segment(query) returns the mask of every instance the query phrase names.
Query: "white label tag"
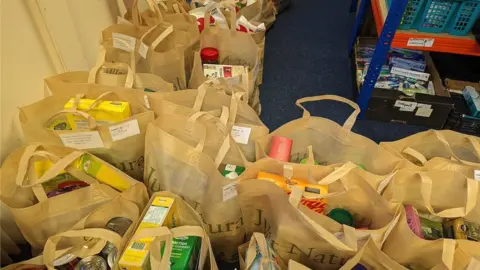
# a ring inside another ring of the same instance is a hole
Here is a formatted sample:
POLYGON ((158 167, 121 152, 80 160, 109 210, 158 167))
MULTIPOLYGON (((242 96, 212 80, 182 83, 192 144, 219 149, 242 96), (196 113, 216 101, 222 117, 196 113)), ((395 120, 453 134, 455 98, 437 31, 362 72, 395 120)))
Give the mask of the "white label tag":
POLYGON ((231 183, 223 187, 223 202, 227 201, 237 196, 238 194, 236 187, 236 183, 234 182, 231 183))
POLYGON ((131 36, 126 35, 117 33, 112 33, 113 42, 113 46, 116 48, 124 50, 130 52, 134 50, 135 50, 136 44, 136 38, 131 36))
POLYGON ((417 106, 417 108, 426 108, 430 109, 431 107, 431 105, 430 104, 426 104, 418 103, 417 106))
POLYGON ((242 144, 248 144, 249 137, 251 132, 251 128, 235 126, 233 126, 231 131, 231 135, 236 142, 242 144))
POLYGON ((396 75, 403 76, 405 77, 423 81, 428 81, 430 74, 421 72, 414 71, 396 67, 392 67, 391 72, 389 73, 396 75))
POLYGON ((397 172, 398 171, 395 171, 389 175, 383 180, 380 183, 377 188, 377 193, 382 194, 383 191, 386 187, 391 181, 397 172))
POLYGON ((480 181, 480 170, 474 170, 474 176, 475 180, 480 181))
POLYGON ((152 108, 150 106, 149 100, 147 95, 144 95, 144 99, 145 107, 148 109, 152 108))
POLYGON ((116 125, 110 126, 109 129, 111 136, 113 141, 116 141, 140 134, 140 131, 138 121, 135 119, 116 125))
POLYGON ((431 113, 432 115, 433 109, 429 108, 419 107, 421 108, 418 108, 415 114, 415 116, 426 117, 430 117, 431 113))
POLYGON ((98 131, 88 131, 90 132, 67 133, 59 134, 62 141, 65 146, 74 148, 79 149, 84 149, 103 148, 104 146, 103 142, 98 131))
POLYGON ((404 101, 400 100, 396 100, 395 105, 393 106, 401 108, 400 109, 400 111, 407 111, 412 112, 416 109, 417 105, 417 103, 415 102, 404 101))
POLYGON ((433 46, 435 39, 431 38, 410 38, 407 43, 407 46, 412 47, 433 47, 433 46))
POLYGON ((236 167, 237 167, 236 165, 228 164, 225 166, 225 170, 228 171, 235 171, 236 167))
POLYGON ((146 43, 141 42, 139 48, 138 53, 145 59, 146 59, 147 53, 149 48, 150 47, 145 44, 146 43))

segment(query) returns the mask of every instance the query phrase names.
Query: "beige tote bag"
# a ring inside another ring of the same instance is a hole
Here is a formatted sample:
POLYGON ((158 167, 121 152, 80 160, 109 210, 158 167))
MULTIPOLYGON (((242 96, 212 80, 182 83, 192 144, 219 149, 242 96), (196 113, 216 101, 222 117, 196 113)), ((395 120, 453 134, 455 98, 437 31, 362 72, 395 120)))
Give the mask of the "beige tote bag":
POLYGON ((283 261, 270 251, 273 247, 272 246, 265 237, 265 235, 261 233, 254 232, 251 237, 249 242, 248 242, 238 247, 240 268, 242 270, 248 269, 252 269, 253 262, 257 255, 257 251, 261 254, 262 258, 260 262, 259 268, 254 268, 261 270, 267 270, 271 269, 270 264, 280 267, 280 269, 287 269, 283 261))
POLYGON ((154 120, 154 113, 150 111, 138 100, 138 96, 132 91, 124 91, 106 92, 98 90, 90 90, 86 94, 74 95, 62 94, 50 96, 33 104, 20 108, 20 122, 27 141, 32 142, 39 142, 49 144, 62 145, 79 149, 86 149, 138 180, 143 180, 144 141, 147 124, 154 120), (129 103, 132 116, 120 122, 101 125, 98 125, 94 118, 87 113, 74 108, 65 110, 64 106, 72 98, 86 98, 95 100, 95 104, 103 100, 114 101, 124 101, 129 103), (80 130, 53 130, 49 127, 54 121, 65 119, 65 113, 72 113, 84 117, 88 123, 88 128, 80 130))
POLYGON ((269 181, 262 181, 254 179, 236 182, 237 197, 242 211, 242 221, 249 237, 254 232, 261 232, 272 242, 273 246, 280 258, 285 262, 292 259, 313 269, 337 269, 357 252, 357 242, 354 228, 341 225, 338 231, 330 231, 323 227, 323 221, 317 218, 313 219, 297 209, 290 204, 288 196, 285 191, 269 181))
MULTIPOLYGON (((174 198, 174 202, 176 209, 176 216, 177 227, 173 228, 162 227, 156 228, 145 228, 136 232, 129 241, 150 237, 155 237, 155 239, 150 247, 150 257, 151 269, 169 269, 171 252, 172 252, 172 238, 191 236, 201 237, 201 246, 198 257, 197 269, 205 269, 218 270, 218 269, 209 238, 204 227, 201 216, 180 197, 172 193, 163 191, 154 193, 151 198, 149 205, 156 196, 160 196, 174 198), (163 256, 159 256, 161 247, 164 242, 164 251, 163 256)), ((139 222, 149 209, 145 208, 139 222)))
POLYGON ((480 170, 480 138, 448 130, 435 131, 437 130, 430 130, 418 133, 394 142, 382 142, 381 146, 397 156, 408 160, 411 164, 419 166, 427 166, 431 159, 440 158, 446 159, 445 165, 449 163, 448 160, 461 164, 471 166, 480 170))
POLYGON ((400 209, 399 221, 397 224, 389 234, 382 248, 382 250, 385 254, 398 263, 410 269, 462 269, 460 268, 453 268, 456 240, 450 239, 424 240, 414 234, 408 225, 404 209, 402 206, 400 209))
MULTIPOLYGON (((241 152, 219 119, 204 112, 196 112, 190 116, 178 115, 162 115, 148 126, 146 137, 145 182, 150 193, 163 190, 170 191, 181 196, 200 214, 207 227, 207 231, 217 256, 224 260, 235 261, 236 247, 244 242, 244 233, 241 212, 235 199, 224 201, 223 194, 223 187, 233 182, 222 176, 219 170, 220 164, 229 164, 245 166, 241 152)), ((228 113, 228 109, 224 110, 228 113)))
POLYGON ((360 111, 358 105, 352 101, 338 96, 330 95, 324 95, 320 96, 303 98, 296 101, 296 105, 303 110, 303 117, 287 123, 271 133, 270 135, 258 140, 257 155, 257 160, 266 157, 269 151, 272 136, 283 136, 292 139, 293 143, 290 158, 290 162, 299 163, 301 159, 306 158, 303 154, 309 145, 313 146, 315 160, 321 165, 327 165, 341 163, 352 162, 358 165, 362 165, 368 172, 378 175, 386 175, 394 171, 401 159, 391 154, 371 140, 353 132, 351 130, 360 111), (324 100, 332 100, 348 104, 354 109, 353 113, 349 117, 342 126, 328 119, 319 117, 312 117, 302 104, 308 102, 321 101, 324 100))
POLYGON ((407 269, 391 259, 377 247, 373 240, 369 239, 359 252, 344 265, 339 269, 342 270, 358 269, 354 267, 358 264, 362 264, 361 265, 368 269, 383 270, 407 270, 407 269))
MULTIPOLYGON (((260 104, 258 88, 258 84, 256 80, 260 64, 260 56, 261 52, 258 49, 254 39, 248 33, 236 31, 235 27, 231 27, 236 25, 237 16, 232 5, 217 3, 209 6, 205 13, 205 21, 209 21, 211 16, 210 11, 217 5, 230 9, 230 29, 224 29, 206 24, 204 30, 200 36, 200 49, 207 47, 211 47, 216 48, 219 52, 219 63, 225 65, 240 65, 249 68, 243 75, 229 79, 229 83, 240 85, 247 91, 249 103, 259 115, 260 111, 260 104)), ((204 75, 203 67, 200 55, 200 50, 195 51, 192 73, 189 83, 189 88, 197 88, 208 79, 204 75)))
POLYGON ((268 135, 269 131, 268 129, 255 112, 243 99, 244 96, 242 92, 236 92, 223 81, 214 81, 211 83, 205 83, 200 86, 198 90, 188 90, 166 93, 149 98, 152 110, 158 115, 168 113, 186 115, 199 111, 205 111, 219 117, 223 106, 229 108, 229 117, 227 123, 227 129, 230 130, 239 147, 249 162, 255 161, 255 140, 268 135), (233 91, 233 95, 229 96, 224 92, 233 91))
POLYGON ((110 202, 120 196, 136 204, 139 208, 143 208, 148 199, 145 186, 103 161, 93 156, 92 157, 112 171, 118 177, 122 179, 124 186, 121 192, 85 173, 77 167, 76 162, 81 156, 91 154, 66 147, 36 144, 30 144, 13 152, 4 162, 1 169, 0 199, 7 206, 20 230, 27 241, 36 249, 43 247, 47 238, 58 233, 66 230, 100 206, 110 202), (64 171, 65 171, 81 181, 87 182, 89 186, 49 198, 41 185, 64 171), (38 177, 35 171, 36 161, 50 160, 54 165, 46 170, 44 174, 38 177))
POLYGON ((411 204, 421 212, 429 213, 435 216, 446 218, 450 218, 465 217, 476 223, 480 223, 480 215, 476 214, 473 210, 477 208, 478 194, 478 181, 475 180, 458 173, 446 171, 434 170, 400 169, 393 177, 383 192, 383 197, 394 203, 411 204))

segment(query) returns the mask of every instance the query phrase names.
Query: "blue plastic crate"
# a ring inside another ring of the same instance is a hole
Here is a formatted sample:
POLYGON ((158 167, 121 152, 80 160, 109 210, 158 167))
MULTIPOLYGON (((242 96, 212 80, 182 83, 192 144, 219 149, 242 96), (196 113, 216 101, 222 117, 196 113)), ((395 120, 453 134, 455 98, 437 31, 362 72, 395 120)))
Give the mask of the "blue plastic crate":
POLYGON ((480 1, 474 1, 470 0, 461 2, 455 16, 454 16, 449 24, 448 30, 451 35, 464 36, 468 34, 473 26, 473 25, 480 14, 480 1))
MULTIPOLYGON (((426 0, 409 0, 407 4, 406 8, 401 20, 400 24, 401 25, 397 28, 406 30, 414 27, 414 24, 417 17, 426 0)), ((390 6, 392 1, 395 1, 393 0, 387 0, 387 3, 390 8, 390 6)))
POLYGON ((415 23, 415 28, 422 32, 435 33, 439 33, 443 32, 448 31, 448 27, 450 22, 456 11, 459 3, 455 1, 445 0, 428 0, 426 4, 423 8, 422 13, 417 17, 417 21, 415 23))

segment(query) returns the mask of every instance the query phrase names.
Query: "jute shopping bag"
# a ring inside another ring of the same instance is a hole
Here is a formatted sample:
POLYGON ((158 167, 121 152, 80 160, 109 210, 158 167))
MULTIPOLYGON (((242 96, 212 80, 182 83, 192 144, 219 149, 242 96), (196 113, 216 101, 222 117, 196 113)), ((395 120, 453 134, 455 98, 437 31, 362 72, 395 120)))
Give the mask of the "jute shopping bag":
POLYGON ((276 253, 273 249, 272 244, 266 239, 264 234, 260 233, 254 232, 251 237, 249 242, 248 242, 238 247, 240 268, 242 270, 247 269, 251 269, 255 267, 260 270, 277 269, 286 269, 284 262, 278 257, 276 253), (257 258, 257 254, 261 254, 261 258, 259 261, 257 258))
MULTIPOLYGON (((207 24, 206 23, 204 31, 200 35, 200 49, 207 47, 211 47, 216 48, 219 52, 219 63, 223 65, 239 65, 247 68, 246 72, 233 78, 229 78, 229 82, 232 84, 240 85, 247 90, 249 103, 255 110, 258 114, 260 109, 259 105, 257 76, 260 64, 260 53, 252 36, 247 33, 237 31, 235 28, 237 16, 233 7, 228 4, 216 3, 218 4, 212 4, 206 9, 205 16, 205 21, 209 21, 211 16, 211 10, 217 6, 228 8, 230 12, 230 29, 225 29, 207 24)), ((189 88, 197 88, 207 79, 204 73, 202 62, 200 54, 200 50, 194 52, 194 59, 191 77, 189 83, 189 88)))
POLYGON ((382 142, 381 146, 397 156, 408 160, 411 164, 419 166, 426 166, 431 159, 438 158, 442 158, 447 159, 445 165, 450 160, 480 169, 480 138, 448 130, 435 131, 437 130, 430 130, 415 134, 400 140, 393 142, 382 142))
POLYGON ((398 263, 410 269, 461 269, 459 268, 453 268, 456 240, 450 239, 424 240, 420 238, 412 232, 408 224, 403 206, 400 210, 399 221, 389 234, 381 250, 389 257, 398 263))
POLYGON ((109 230, 96 228, 96 229, 75 230, 64 232, 54 236, 48 240, 49 244, 45 246, 44 254, 38 256, 25 261, 9 265, 1 269, 13 270, 32 269, 55 269, 54 267, 60 266, 69 262, 77 257, 81 258, 100 253, 107 241, 113 243, 116 247, 121 245, 121 237, 114 232, 109 230), (76 243, 80 242, 83 244, 76 244, 62 249, 54 247, 60 239, 77 239, 76 243))
POLYGON ((311 270, 311 269, 293 260, 289 260, 288 263, 288 270, 311 270))
POLYGON ((264 136, 268 135, 269 130, 254 111, 244 100, 244 92, 238 91, 224 82, 220 81, 213 81, 215 82, 202 84, 197 90, 186 90, 162 94, 150 98, 151 109, 158 115, 167 113, 176 114, 190 114, 197 111, 206 111, 216 116, 220 116, 221 108, 225 107, 229 108, 229 117, 227 123, 227 129, 231 131, 232 135, 248 161, 255 161, 255 140, 264 136), (224 92, 230 91, 230 96, 224 92))
MULTIPOLYGON (((173 213, 176 224, 174 228, 169 228, 165 227, 136 229, 134 234, 130 239, 129 243, 125 248, 129 246, 132 241, 148 237, 155 237, 150 247, 150 263, 151 269, 169 269, 172 246, 172 239, 180 237, 199 237, 201 240, 200 250, 198 252, 198 260, 196 269, 209 269, 213 270, 218 269, 215 259, 210 241, 203 224, 201 216, 180 197, 172 193, 163 191, 154 193, 151 198, 150 203, 158 196, 173 198, 174 200, 175 212, 173 213), (162 257, 160 251, 163 243, 164 252, 162 257)), ((141 216, 140 220, 147 214, 146 208, 141 216)))
POLYGON ((260 147, 256 147, 257 153, 257 159, 265 158, 270 150, 271 140, 272 136, 283 136, 292 139, 293 143, 290 156, 290 162, 298 163, 302 159, 307 156, 303 156, 308 145, 312 145, 316 161, 320 164, 327 165, 341 163, 352 162, 363 167, 369 172, 378 175, 386 175, 392 172, 398 165, 401 161, 401 159, 391 154, 371 140, 365 137, 351 131, 360 110, 357 104, 347 99, 338 96, 330 95, 324 95, 320 96, 303 98, 296 101, 296 105, 303 110, 303 117, 287 123, 258 141, 260 147), (354 109, 353 113, 349 117, 342 126, 328 119, 319 117, 314 117, 303 107, 303 103, 323 100, 332 100, 348 104, 354 109))
POLYGON ((302 190, 293 190, 289 192, 289 200, 292 206, 311 218, 319 220, 326 229, 335 232, 341 229, 342 225, 324 214, 336 208, 341 208, 350 212, 354 221, 353 227, 361 228, 354 231, 360 248, 371 236, 380 248, 390 228, 397 222, 396 216, 398 205, 390 204, 384 199, 356 172, 357 166, 352 163, 347 163, 339 167, 328 167, 315 165, 293 164, 287 164, 271 159, 263 159, 250 165, 237 181, 241 181, 245 179, 257 179, 258 172, 269 173, 279 175, 294 182, 302 180, 312 184, 316 184, 328 188, 328 194, 317 194, 310 192, 306 193, 302 190), (322 207, 315 205, 321 198, 325 199, 322 207), (300 205, 308 206, 309 208, 300 207, 300 205))
MULTIPOLYGON (((123 91, 127 89, 134 89, 139 96, 139 100, 143 100, 143 95, 150 95, 149 92, 166 92, 173 91, 173 84, 166 82, 159 76, 149 73, 137 73, 136 68, 135 55, 134 51, 130 52, 130 64, 122 63, 112 63, 106 61, 107 57, 112 59, 114 55, 122 50, 106 44, 100 46, 99 53, 96 65, 88 72, 84 71, 72 72, 68 72, 45 78, 46 87, 48 88, 47 95, 52 94, 56 94, 69 93, 73 95, 80 93, 85 93, 92 89, 98 88, 105 89, 112 91, 123 91)), ((123 42, 121 39, 119 43, 123 42)))
POLYGON ((190 116, 178 115, 162 115, 148 126, 146 138, 145 167, 145 181, 150 193, 163 190, 170 191, 181 196, 199 213, 206 224, 207 231, 217 255, 224 260, 235 260, 236 247, 243 243, 244 237, 241 212, 235 200, 223 201, 223 187, 231 183, 231 181, 223 177, 219 170, 220 164, 229 164, 245 166, 245 162, 240 151, 224 126, 219 119, 204 112, 196 112, 190 116))
POLYGON ((1 200, 7 207, 27 242, 37 249, 42 247, 48 237, 54 235, 67 229, 96 209, 120 196, 136 204, 139 208, 143 208, 148 199, 145 186, 98 158, 88 153, 70 148, 58 146, 35 144, 30 144, 13 152, 4 162, 1 169, 1 179, 0 196, 1 200), (84 181, 88 186, 68 192, 49 196, 51 187, 48 182, 57 176, 66 172, 71 176, 68 181, 84 181), (103 177, 86 170, 87 165, 100 166, 104 173, 108 171, 108 177, 103 177))
POLYGON ((237 198, 241 208, 243 224, 249 236, 254 232, 261 232, 273 243, 273 248, 284 262, 292 259, 313 269, 337 269, 356 253, 358 249, 354 228, 342 225, 339 231, 333 232, 324 228, 321 220, 313 219, 306 215, 290 204, 288 196, 285 191, 269 181, 260 181, 255 179, 236 182, 237 198), (342 236, 338 238, 334 233, 338 233, 342 236))
POLYGON ((81 149, 85 149, 112 164, 137 180, 143 180, 144 141, 147 124, 154 120, 154 113, 146 108, 135 92, 130 90, 122 91, 107 92, 96 89, 92 89, 87 92, 78 95, 62 94, 50 96, 30 105, 20 108, 20 122, 27 142, 38 142, 59 145, 81 149), (80 98, 95 100, 89 110, 101 101, 119 101, 128 102, 131 112, 131 116, 117 122, 99 124, 91 115, 84 111, 77 110, 75 106, 68 109, 63 109, 72 97, 76 103, 80 98), (66 114, 73 114, 85 118, 85 121, 80 121, 82 125, 79 130, 55 130, 51 126, 58 121, 65 121, 66 114))
POLYGON ((421 212, 429 213, 435 216, 446 218, 452 218, 465 217, 476 223, 480 223, 480 215, 476 214, 473 210, 477 208, 478 194, 478 181, 467 177, 461 174, 454 172, 435 170, 400 169, 393 177, 383 192, 383 197, 394 203, 411 204, 421 212))
POLYGON ((359 269, 354 266, 359 264, 363 266, 367 269, 376 269, 383 270, 381 269, 390 270, 407 270, 407 269, 391 259, 377 247, 372 239, 369 239, 367 242, 357 254, 343 265, 340 269, 342 270, 359 269))
POLYGON ((164 17, 161 13, 156 5, 150 5, 153 10, 152 17, 146 27, 138 9, 138 1, 135 1, 131 13, 131 24, 117 24, 108 28, 103 31, 103 42, 112 39, 122 39, 126 40, 132 44, 123 55, 117 55, 115 60, 122 61, 126 58, 125 54, 132 48, 139 52, 141 56, 136 59, 140 70, 146 70, 161 77, 174 85, 176 90, 186 89, 187 85, 187 80, 190 76, 189 71, 191 70, 193 58, 193 48, 198 44, 199 33, 195 18, 186 14, 178 14, 164 17))

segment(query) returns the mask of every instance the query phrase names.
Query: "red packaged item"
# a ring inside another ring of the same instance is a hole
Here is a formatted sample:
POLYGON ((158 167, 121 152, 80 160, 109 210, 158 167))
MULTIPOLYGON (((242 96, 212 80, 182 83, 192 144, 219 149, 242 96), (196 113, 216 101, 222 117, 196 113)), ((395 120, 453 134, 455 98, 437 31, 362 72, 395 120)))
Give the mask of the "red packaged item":
POLYGON ((206 47, 201 50, 201 55, 202 63, 205 64, 218 64, 219 54, 218 50, 216 48, 210 47, 206 47))
POLYGON ((268 155, 271 158, 286 162, 289 162, 291 150, 293 142, 291 139, 285 137, 279 136, 272 136, 270 151, 268 155))
POLYGON ((422 230, 420 219, 418 215, 417 210, 411 205, 405 205, 405 209, 407 221, 408 225, 412 231, 413 232, 419 237, 423 239, 424 239, 424 236, 422 230))

